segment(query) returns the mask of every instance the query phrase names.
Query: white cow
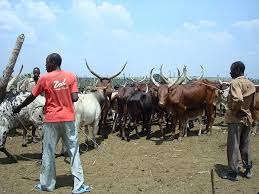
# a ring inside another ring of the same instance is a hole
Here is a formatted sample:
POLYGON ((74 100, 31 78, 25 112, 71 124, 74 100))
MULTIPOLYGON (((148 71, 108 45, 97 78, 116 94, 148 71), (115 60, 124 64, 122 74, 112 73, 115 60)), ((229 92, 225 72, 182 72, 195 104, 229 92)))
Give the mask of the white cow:
POLYGON ((76 125, 79 130, 79 127, 85 127, 85 131, 87 136, 86 138, 86 142, 89 141, 89 133, 88 126, 89 124, 92 128, 92 138, 94 145, 95 148, 97 144, 96 141, 96 136, 98 131, 99 123, 101 116, 101 109, 100 104, 98 101, 94 92, 88 92, 90 93, 83 94, 79 94, 79 99, 78 101, 74 103, 76 116, 75 117, 76 125))
MULTIPOLYGON (((98 97, 100 93, 98 91, 94 92, 89 92, 85 94, 79 94, 78 93, 79 97, 78 101, 74 103, 75 111, 75 121, 77 130, 79 131, 81 127, 84 127, 85 134, 86 136, 85 143, 88 143, 90 139, 91 140, 95 148, 97 147, 96 137, 98 130, 99 126, 99 122, 101 118, 101 108, 100 104, 98 100, 98 97), (89 132, 88 128, 89 124, 92 128, 92 137, 89 136, 89 132)), ((66 150, 63 141, 62 142, 62 146, 61 155, 64 154, 66 150)))
POLYGON ((18 128, 22 128, 31 126, 38 127, 42 125, 43 117, 43 109, 45 102, 45 98, 41 96, 39 96, 30 104, 24 108, 22 109, 20 113, 14 115, 12 111, 13 107, 18 105, 26 99, 30 94, 29 92, 28 92, 24 94, 20 93, 12 94, 14 93, 7 93, 5 100, 1 103, 0 108, 0 151, 4 152, 9 158, 11 158, 16 161, 16 158, 9 153, 4 146, 6 141, 7 135, 10 130, 18 128))

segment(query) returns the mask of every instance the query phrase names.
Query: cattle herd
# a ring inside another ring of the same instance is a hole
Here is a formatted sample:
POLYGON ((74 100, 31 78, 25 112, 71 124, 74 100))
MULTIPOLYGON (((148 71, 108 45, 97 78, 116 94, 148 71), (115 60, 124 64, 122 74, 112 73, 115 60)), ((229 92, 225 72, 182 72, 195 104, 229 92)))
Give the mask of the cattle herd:
MULTIPOLYGON (((96 147, 96 136, 98 132, 103 138, 107 138, 109 133, 108 117, 112 117, 112 133, 118 132, 118 136, 123 140, 130 141, 131 132, 135 130, 136 137, 139 138, 138 126, 141 125, 143 134, 145 134, 147 139, 152 138, 152 126, 155 122, 158 123, 161 134, 161 139, 166 139, 168 130, 171 134, 169 138, 173 139, 176 138, 181 142, 182 137, 187 136, 188 129, 190 128, 194 120, 199 120, 200 126, 203 122, 206 126, 204 133, 212 134, 212 127, 216 114, 223 115, 227 108, 226 103, 230 84, 219 79, 215 81, 210 81, 203 78, 203 67, 201 66, 201 75, 192 80, 187 74, 187 68, 185 65, 182 71, 178 70, 178 75, 174 77, 167 77, 163 72, 163 66, 160 67, 159 77, 153 75, 154 68, 150 70, 149 75, 140 80, 136 80, 132 78, 125 79, 125 83, 120 85, 114 85, 112 80, 122 73, 127 64, 127 61, 120 71, 114 75, 109 77, 103 77, 90 68, 85 60, 87 69, 99 80, 90 89, 79 94, 79 100, 74 104, 76 115, 76 124, 78 129, 83 126, 88 133, 87 125, 92 127, 92 141, 96 147), (179 131, 178 135, 175 134, 177 125, 179 131), (166 122, 166 129, 163 127, 166 122)), ((26 132, 28 127, 40 128, 44 117, 44 111, 45 97, 41 95, 37 97, 35 101, 26 107, 18 114, 13 114, 12 109, 23 101, 31 93, 12 90, 12 86, 17 79, 21 75, 22 68, 17 76, 9 80, 21 47, 24 37, 22 34, 17 40, 16 47, 10 60, 10 64, 6 69, 0 82, 0 151, 6 154, 8 158, 17 161, 16 157, 7 151, 5 144, 9 132, 14 129, 21 128, 24 130, 24 137, 23 145, 26 145, 26 132)), ((259 118, 259 87, 256 86, 255 110, 253 110, 253 117, 257 126, 259 118)), ((201 127, 198 134, 201 135, 201 127)), ((89 140, 87 135, 86 143, 89 140)))
MULTIPOLYGON (((158 123, 161 133, 161 139, 166 139, 166 132, 171 132, 170 139, 177 138, 180 142, 182 137, 186 136, 192 122, 196 120, 206 125, 205 133, 211 134, 213 122, 216 114, 223 115, 227 108, 226 104, 229 87, 229 82, 223 82, 219 79, 214 82, 203 79, 203 68, 200 76, 195 79, 191 79, 187 74, 187 67, 183 68, 182 72, 178 71, 177 77, 169 78, 163 74, 162 65, 160 68, 160 79, 156 80, 153 74, 154 68, 150 70, 150 75, 145 77, 141 80, 136 80, 132 78, 125 79, 125 83, 121 85, 113 85, 113 79, 123 72, 127 62, 117 74, 109 77, 105 77, 101 76, 91 69, 86 61, 86 67, 98 80, 95 85, 91 87, 90 91, 79 93, 79 100, 74 104, 76 115, 76 126, 85 128, 86 134, 88 134, 88 127, 90 124, 92 131, 92 141, 95 148, 98 144, 96 142, 96 136, 98 132, 105 138, 107 138, 109 125, 107 118, 112 118, 112 133, 118 132, 118 136, 123 140, 130 141, 131 132, 135 130, 136 137, 139 138, 138 126, 141 125, 143 134, 145 134, 148 140, 152 135, 152 125, 154 122, 158 123), (178 136, 175 134, 177 125, 179 132, 178 136), (163 127, 166 122, 166 129, 163 127)), ((30 93, 10 90, 10 88, 20 74, 20 70, 19 74, 9 81, 6 91, 6 96, 0 107, 0 150, 6 154, 12 160, 17 161, 16 157, 8 152, 5 147, 8 131, 18 128, 22 128, 25 132, 30 125, 38 129, 42 124, 44 113, 44 108, 45 100, 44 96, 38 96, 35 101, 26 107, 18 114, 12 114, 12 107, 21 103, 30 93)), ((259 119, 259 95, 257 86, 256 105, 256 109, 254 112, 254 117, 259 119)), ((23 145, 26 145, 26 131, 24 137, 23 145)), ((198 134, 201 135, 201 126, 198 134)), ((85 141, 89 142, 88 135, 85 141)))

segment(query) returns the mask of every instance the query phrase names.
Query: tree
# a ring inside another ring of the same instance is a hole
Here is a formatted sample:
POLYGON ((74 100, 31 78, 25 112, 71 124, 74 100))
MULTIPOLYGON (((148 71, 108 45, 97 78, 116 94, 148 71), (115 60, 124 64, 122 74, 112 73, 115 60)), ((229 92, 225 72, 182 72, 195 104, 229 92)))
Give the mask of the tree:
POLYGON ((16 41, 16 43, 11 55, 8 63, 3 73, 3 77, 1 78, 0 79, 0 103, 2 103, 5 97, 6 93, 6 88, 8 84, 10 78, 13 72, 14 66, 15 68, 16 61, 18 57, 20 51, 25 38, 24 34, 20 34, 22 35, 19 35, 16 41))

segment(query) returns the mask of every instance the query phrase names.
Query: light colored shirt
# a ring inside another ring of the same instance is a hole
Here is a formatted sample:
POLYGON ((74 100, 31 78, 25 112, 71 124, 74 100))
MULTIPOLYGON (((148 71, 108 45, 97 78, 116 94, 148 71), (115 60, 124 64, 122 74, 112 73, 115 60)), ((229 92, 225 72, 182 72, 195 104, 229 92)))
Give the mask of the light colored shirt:
POLYGON ((230 88, 227 102, 228 110, 225 116, 225 122, 228 123, 242 123, 246 125, 246 126, 250 126, 251 125, 253 121, 251 111, 255 106, 255 92, 256 90, 254 84, 243 76, 240 76, 235 79, 232 80, 230 84, 230 88))

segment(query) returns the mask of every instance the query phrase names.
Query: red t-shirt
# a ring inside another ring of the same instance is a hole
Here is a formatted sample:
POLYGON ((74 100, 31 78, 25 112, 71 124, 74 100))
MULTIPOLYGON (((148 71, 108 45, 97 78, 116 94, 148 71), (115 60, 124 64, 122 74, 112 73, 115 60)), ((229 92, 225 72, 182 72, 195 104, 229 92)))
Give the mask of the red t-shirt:
POLYGON ((75 75, 71 73, 60 70, 56 70, 41 76, 32 91, 33 96, 37 96, 43 92, 45 93, 45 97, 46 99, 44 111, 45 111, 45 117, 44 122, 55 122, 70 121, 74 121, 75 117, 74 106, 72 100, 71 93, 78 92, 77 81, 75 75))

